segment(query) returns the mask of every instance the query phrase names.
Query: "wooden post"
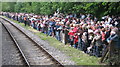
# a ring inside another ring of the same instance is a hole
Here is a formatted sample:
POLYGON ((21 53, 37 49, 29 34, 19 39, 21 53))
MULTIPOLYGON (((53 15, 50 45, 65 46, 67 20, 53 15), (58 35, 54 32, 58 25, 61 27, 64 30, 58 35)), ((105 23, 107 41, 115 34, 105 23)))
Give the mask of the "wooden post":
POLYGON ((108 46, 107 47, 106 51, 102 57, 100 61, 100 63, 102 63, 106 60, 107 56, 109 59, 111 56, 111 50, 110 52, 111 48, 111 41, 110 41, 108 46))

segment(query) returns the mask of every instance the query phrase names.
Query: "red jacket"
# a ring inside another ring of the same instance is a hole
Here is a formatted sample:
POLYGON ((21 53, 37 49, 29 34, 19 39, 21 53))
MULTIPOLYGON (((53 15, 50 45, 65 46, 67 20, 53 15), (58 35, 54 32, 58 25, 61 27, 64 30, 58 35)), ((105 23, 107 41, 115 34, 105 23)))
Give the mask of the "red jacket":
POLYGON ((105 39, 105 34, 106 33, 102 32, 102 41, 106 40, 105 39))
POLYGON ((73 31, 75 34, 78 30, 78 28, 76 27, 74 27, 73 31))
POLYGON ((74 44, 78 42, 78 35, 75 35, 74 38, 74 44))
POLYGON ((73 35, 74 37, 74 32, 72 31, 71 30, 68 34, 70 37, 71 40, 73 35))

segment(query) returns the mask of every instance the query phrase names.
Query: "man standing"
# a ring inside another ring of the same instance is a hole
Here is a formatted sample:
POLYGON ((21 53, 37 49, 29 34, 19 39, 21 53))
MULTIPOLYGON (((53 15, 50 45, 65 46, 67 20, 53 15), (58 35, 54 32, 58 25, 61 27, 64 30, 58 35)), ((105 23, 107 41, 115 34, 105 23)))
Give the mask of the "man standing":
POLYGON ((109 48, 110 52, 109 55, 109 59, 110 65, 120 65, 120 60, 119 62, 120 58, 119 59, 120 55, 120 38, 118 28, 114 27, 116 28, 113 28, 110 34, 110 36, 111 37, 107 38, 107 42, 109 43, 109 48))
POLYGON ((26 27, 27 21, 27 17, 25 15, 24 19, 24 23, 26 27))
POLYGON ((101 52, 102 47, 101 49, 102 43, 102 37, 99 30, 96 30, 95 37, 94 36, 93 40, 95 43, 95 56, 100 57, 101 55, 100 50, 101 52))

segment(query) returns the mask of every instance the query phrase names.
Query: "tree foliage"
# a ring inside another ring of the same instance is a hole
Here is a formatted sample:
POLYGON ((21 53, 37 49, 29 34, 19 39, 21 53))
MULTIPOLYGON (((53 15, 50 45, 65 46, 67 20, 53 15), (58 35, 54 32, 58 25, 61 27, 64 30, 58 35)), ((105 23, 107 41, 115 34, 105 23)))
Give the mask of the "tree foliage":
POLYGON ((69 14, 67 13, 71 13, 75 14, 74 13, 78 14, 83 13, 90 13, 98 17, 100 17, 104 15, 109 15, 107 14, 112 15, 118 15, 120 11, 120 5, 119 7, 120 3, 118 2, 93 2, 95 3, 89 2, 91 3, 83 2, 3 2, 2 5, 2 11, 13 12, 21 12, 30 13, 41 14, 45 14, 49 15, 54 13, 58 8, 61 13, 69 14))

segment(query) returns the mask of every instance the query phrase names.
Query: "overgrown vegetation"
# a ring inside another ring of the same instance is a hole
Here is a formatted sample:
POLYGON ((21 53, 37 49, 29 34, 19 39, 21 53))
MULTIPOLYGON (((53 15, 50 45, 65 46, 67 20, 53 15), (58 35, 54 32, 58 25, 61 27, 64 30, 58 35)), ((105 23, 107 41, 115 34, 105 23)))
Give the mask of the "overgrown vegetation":
POLYGON ((95 3, 89 2, 91 3, 85 2, 3 2, 2 5, 2 11, 13 12, 19 12, 30 13, 41 14, 48 15, 53 14, 58 8, 60 12, 63 13, 67 14, 72 13, 74 14, 75 13, 79 15, 81 13, 90 13, 94 15, 99 18, 100 17, 106 15, 118 15, 120 11, 120 5, 119 7, 120 3, 118 2, 93 2, 95 3))

